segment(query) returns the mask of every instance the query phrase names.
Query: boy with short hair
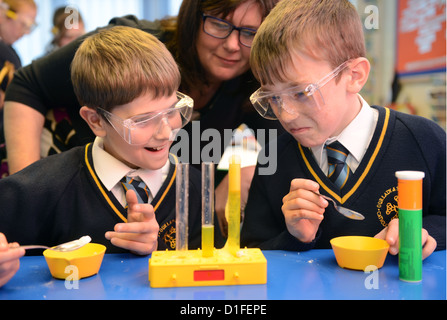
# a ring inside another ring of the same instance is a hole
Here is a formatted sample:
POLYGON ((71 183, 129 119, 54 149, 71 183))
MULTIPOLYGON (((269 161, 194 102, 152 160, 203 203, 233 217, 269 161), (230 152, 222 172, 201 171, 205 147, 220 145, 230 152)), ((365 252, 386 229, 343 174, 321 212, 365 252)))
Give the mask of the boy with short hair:
POLYGON ((260 114, 266 118, 279 120, 287 132, 277 140, 277 150, 271 149, 266 152, 277 152, 277 172, 270 176, 260 176, 257 169, 250 190, 241 237, 242 245, 258 246, 264 249, 305 250, 313 248, 330 248, 329 240, 337 236, 354 235, 375 236, 385 239, 390 245, 390 254, 398 254, 398 216, 396 171, 409 170, 426 172, 423 184, 423 257, 430 255, 436 249, 445 249, 446 191, 445 131, 428 119, 404 114, 382 107, 370 106, 359 94, 369 75, 370 65, 366 57, 362 25, 355 7, 346 0, 292 0, 280 2, 261 25, 252 47, 251 64, 253 72, 262 86, 250 99, 260 114), (334 207, 317 193, 332 197, 341 205, 361 213, 367 218, 362 221, 350 220, 335 211, 334 207))
MULTIPOLYGON (((100 32, 86 39, 78 50, 72 64, 72 78, 77 96, 83 106, 79 113, 97 136, 94 143, 46 158, 5 179, 0 180, 0 229, 9 241, 15 241, 21 244, 42 244, 50 246, 76 239, 84 235, 90 235, 93 242, 105 244, 108 253, 130 251, 144 256, 156 250, 175 249, 175 196, 176 158, 168 153, 176 132, 190 120, 193 106, 192 99, 177 91, 180 83, 180 73, 172 56, 163 44, 152 35, 138 29, 126 27, 114 27, 100 32)), ((201 208, 200 191, 200 172, 191 168, 190 176, 189 221, 189 246, 196 249, 200 244, 201 208)))

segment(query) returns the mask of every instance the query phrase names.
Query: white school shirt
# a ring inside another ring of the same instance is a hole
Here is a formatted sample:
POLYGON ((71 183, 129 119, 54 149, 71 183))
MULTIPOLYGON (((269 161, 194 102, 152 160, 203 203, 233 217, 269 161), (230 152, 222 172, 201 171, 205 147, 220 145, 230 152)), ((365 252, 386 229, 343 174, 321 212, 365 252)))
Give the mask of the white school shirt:
POLYGON ((346 161, 353 174, 355 172, 364 156, 373 136, 378 120, 378 111, 370 107, 370 106, 359 94, 358 96, 362 105, 360 112, 342 132, 338 136, 329 138, 321 145, 311 148, 313 154, 318 164, 324 173, 328 174, 328 167, 327 152, 325 146, 337 140, 346 148, 350 151, 346 161))
POLYGON ((121 183, 121 179, 126 176, 133 177, 139 177, 147 186, 150 191, 148 203, 150 203, 161 187, 169 172, 170 165, 170 161, 168 158, 165 165, 160 169, 156 170, 142 169, 132 169, 114 157, 104 150, 103 141, 102 137, 96 137, 96 138, 93 144, 92 154, 94 166, 98 177, 104 185, 108 191, 111 191, 118 201, 125 207, 127 202, 126 203, 125 193, 121 183))

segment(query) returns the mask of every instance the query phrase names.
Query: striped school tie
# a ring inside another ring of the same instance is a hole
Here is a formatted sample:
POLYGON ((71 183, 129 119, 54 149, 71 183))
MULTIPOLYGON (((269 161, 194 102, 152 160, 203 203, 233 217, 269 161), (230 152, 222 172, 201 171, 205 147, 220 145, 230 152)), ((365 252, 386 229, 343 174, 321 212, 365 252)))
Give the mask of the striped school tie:
POLYGON ((125 176, 121 181, 125 193, 130 189, 135 191, 138 199, 138 203, 148 203, 149 195, 150 192, 146 184, 142 181, 137 180, 133 177, 129 177, 125 176))
POLYGON ((326 146, 328 159, 328 163, 329 167, 328 174, 329 179, 340 189, 342 189, 346 183, 351 173, 350 169, 346 162, 346 159, 349 153, 349 152, 340 142, 336 141, 326 146))

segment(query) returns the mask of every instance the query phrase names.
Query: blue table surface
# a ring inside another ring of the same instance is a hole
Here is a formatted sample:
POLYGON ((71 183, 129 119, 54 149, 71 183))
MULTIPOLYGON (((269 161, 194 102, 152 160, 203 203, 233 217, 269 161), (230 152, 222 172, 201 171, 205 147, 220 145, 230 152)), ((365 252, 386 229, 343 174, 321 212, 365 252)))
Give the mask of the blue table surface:
POLYGON ((22 257, 20 269, 13 279, 0 290, 0 300, 114 300, 139 299, 158 300, 288 300, 306 299, 337 300, 349 299, 398 300, 402 299, 415 300, 446 300, 446 251, 435 252, 423 262, 423 281, 418 283, 410 283, 399 280, 398 257, 388 255, 382 268, 373 273, 343 269, 338 266, 332 250, 312 250, 307 252, 263 251, 267 261, 267 284, 259 285, 166 288, 151 288, 148 279, 148 257, 140 257, 130 254, 106 254, 98 274, 94 276, 80 280, 78 288, 66 289, 66 281, 52 278, 43 256, 22 257))

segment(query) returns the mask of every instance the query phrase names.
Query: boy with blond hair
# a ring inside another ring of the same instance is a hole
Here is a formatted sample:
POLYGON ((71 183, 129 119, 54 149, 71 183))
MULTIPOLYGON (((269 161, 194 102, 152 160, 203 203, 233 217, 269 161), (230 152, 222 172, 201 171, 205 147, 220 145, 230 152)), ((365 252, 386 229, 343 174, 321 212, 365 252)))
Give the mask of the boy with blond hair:
POLYGON ((253 94, 251 100, 258 112, 267 119, 278 119, 288 133, 278 138, 277 149, 266 152, 277 152, 277 172, 270 176, 258 175, 259 163, 250 190, 241 237, 242 245, 259 246, 264 249, 303 250, 314 248, 330 248, 330 239, 339 236, 354 235, 375 236, 386 240, 390 245, 390 254, 397 254, 399 248, 396 171, 407 170, 425 171, 422 245, 424 259, 436 249, 445 249, 446 191, 445 131, 428 119, 404 114, 382 107, 368 105, 359 93, 368 79, 370 65, 366 57, 362 25, 355 7, 346 0, 292 0, 279 2, 258 30, 252 47, 251 64, 253 72, 261 84, 261 88, 253 94), (362 213, 366 220, 349 220, 318 194, 332 197, 338 204, 362 213))
MULTIPOLYGON (((108 253, 128 251, 145 256, 156 250, 175 249, 175 197, 176 158, 168 152, 176 132, 190 120, 193 106, 192 99, 177 91, 180 83, 180 73, 172 56, 163 44, 149 33, 131 27, 114 27, 100 32, 86 39, 79 48, 72 63, 72 79, 78 99, 83 106, 79 113, 97 136, 94 143, 43 159, 17 173, 0 181, 0 229, 9 241, 15 241, 21 244, 42 244, 51 246, 87 235, 91 236, 93 242, 105 244, 108 253)), ((189 243, 191 248, 200 246, 200 173, 191 168, 190 183, 191 190, 189 201, 189 243)), ((7 241, 3 237, 2 246, 7 241)))

